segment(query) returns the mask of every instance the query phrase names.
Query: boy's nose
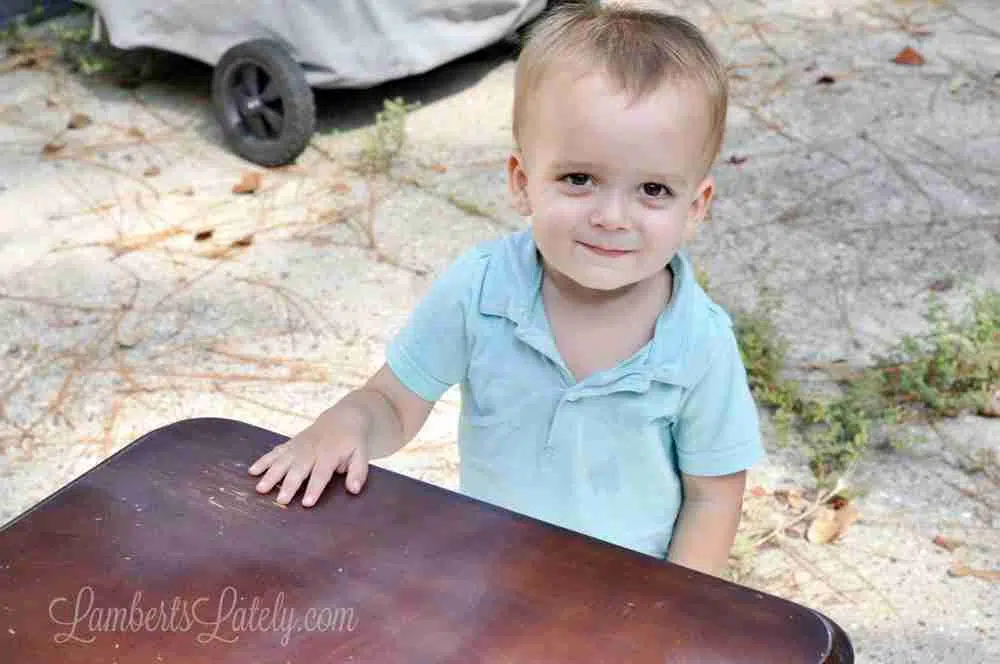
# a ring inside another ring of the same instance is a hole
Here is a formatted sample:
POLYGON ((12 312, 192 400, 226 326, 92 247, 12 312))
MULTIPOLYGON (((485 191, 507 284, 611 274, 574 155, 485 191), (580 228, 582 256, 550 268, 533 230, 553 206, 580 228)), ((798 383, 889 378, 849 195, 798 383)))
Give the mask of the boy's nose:
POLYGON ((603 198, 592 213, 591 218, 592 225, 598 226, 611 230, 615 230, 627 228, 631 225, 628 218, 628 211, 627 202, 624 196, 611 194, 603 198))

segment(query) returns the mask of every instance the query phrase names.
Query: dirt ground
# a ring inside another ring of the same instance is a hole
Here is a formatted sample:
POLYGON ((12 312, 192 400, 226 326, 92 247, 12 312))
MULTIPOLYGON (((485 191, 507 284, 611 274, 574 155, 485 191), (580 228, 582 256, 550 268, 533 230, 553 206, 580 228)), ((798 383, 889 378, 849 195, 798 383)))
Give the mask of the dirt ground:
MULTIPOLYGON (((226 151, 206 97, 211 70, 184 60, 163 57, 152 81, 124 88, 110 76, 84 76, 47 57, 0 74, 0 521, 4 523, 143 433, 194 415, 230 417, 292 435, 382 363, 384 345, 440 269, 471 244, 525 226, 507 202, 502 163, 510 147, 511 52, 498 46, 422 76, 369 90, 318 92, 320 130, 312 146, 293 167, 264 171, 226 151), (421 105, 407 117, 408 143, 389 176, 363 179, 353 169, 381 100, 398 96, 421 105), (254 194, 232 192, 247 172, 261 175, 254 194)), ((691 249, 722 305, 751 306, 765 287, 781 296, 775 322, 790 342, 790 371, 805 382, 821 380, 807 365, 838 362, 861 366, 905 334, 922 330, 926 298, 931 291, 956 308, 967 302, 969 289, 1000 288, 1000 5, 992 0, 700 0, 657 3, 690 17, 710 34, 732 66, 733 98, 711 223, 691 249), (907 46, 922 54, 923 64, 900 64, 893 60, 907 46)), ((740 582, 820 609, 846 628, 861 662, 996 662, 1000 660, 1000 492, 997 475, 976 461, 1000 456, 1000 420, 966 416, 912 431, 923 440, 902 450, 878 449, 844 478, 859 516, 832 544, 815 544, 802 536, 815 513, 816 488, 800 452, 777 445, 766 416, 770 458, 753 472, 741 534, 749 542, 771 537, 733 562, 740 582)), ((455 489, 457 390, 440 402, 415 442, 380 465, 455 489)))

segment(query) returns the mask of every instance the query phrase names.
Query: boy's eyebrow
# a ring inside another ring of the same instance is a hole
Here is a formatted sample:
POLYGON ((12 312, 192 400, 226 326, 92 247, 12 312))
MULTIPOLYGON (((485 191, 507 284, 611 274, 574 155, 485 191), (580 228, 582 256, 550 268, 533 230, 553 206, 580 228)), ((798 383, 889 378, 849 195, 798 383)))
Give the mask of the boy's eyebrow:
MULTIPOLYGON (((602 168, 599 164, 583 161, 559 161, 552 165, 553 170, 563 172, 588 172, 601 170, 602 168)), ((684 175, 661 172, 648 172, 642 175, 652 181, 664 181, 682 185, 686 185, 686 181, 684 175)))

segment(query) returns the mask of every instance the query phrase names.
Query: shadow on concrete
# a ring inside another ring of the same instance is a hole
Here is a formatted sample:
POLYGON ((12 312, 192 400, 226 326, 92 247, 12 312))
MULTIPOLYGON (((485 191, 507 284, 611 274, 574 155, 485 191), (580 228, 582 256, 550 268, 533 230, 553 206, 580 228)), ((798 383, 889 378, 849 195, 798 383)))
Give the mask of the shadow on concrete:
MULTIPOLYGON (((497 67, 517 58, 516 46, 507 42, 499 42, 438 67, 426 73, 386 82, 377 86, 359 89, 314 89, 318 134, 356 129, 372 125, 385 100, 401 97, 408 102, 427 105, 458 94, 475 85, 497 67)), ((196 128, 199 136, 222 146, 221 132, 211 111, 211 84, 213 68, 205 63, 172 53, 142 49, 134 51, 113 51, 116 72, 81 78, 94 95, 103 100, 119 99, 124 95, 135 94, 153 109, 189 109, 193 107, 204 107, 204 113, 196 128)))

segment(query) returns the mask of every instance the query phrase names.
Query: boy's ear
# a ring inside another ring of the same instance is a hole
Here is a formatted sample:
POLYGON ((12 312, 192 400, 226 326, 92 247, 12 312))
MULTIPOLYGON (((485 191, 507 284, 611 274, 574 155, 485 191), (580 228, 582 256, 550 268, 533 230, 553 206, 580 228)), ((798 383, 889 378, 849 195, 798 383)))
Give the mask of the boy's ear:
POLYGON ((704 221, 709 211, 714 194, 715 186, 714 179, 710 174, 699 184, 689 208, 685 232, 685 241, 690 240, 704 221))
POLYGON ((509 157, 507 161, 508 186, 512 199, 513 206, 520 215, 525 216, 529 216, 532 214, 531 207, 527 192, 527 174, 525 173, 522 156, 517 152, 513 152, 509 157))

